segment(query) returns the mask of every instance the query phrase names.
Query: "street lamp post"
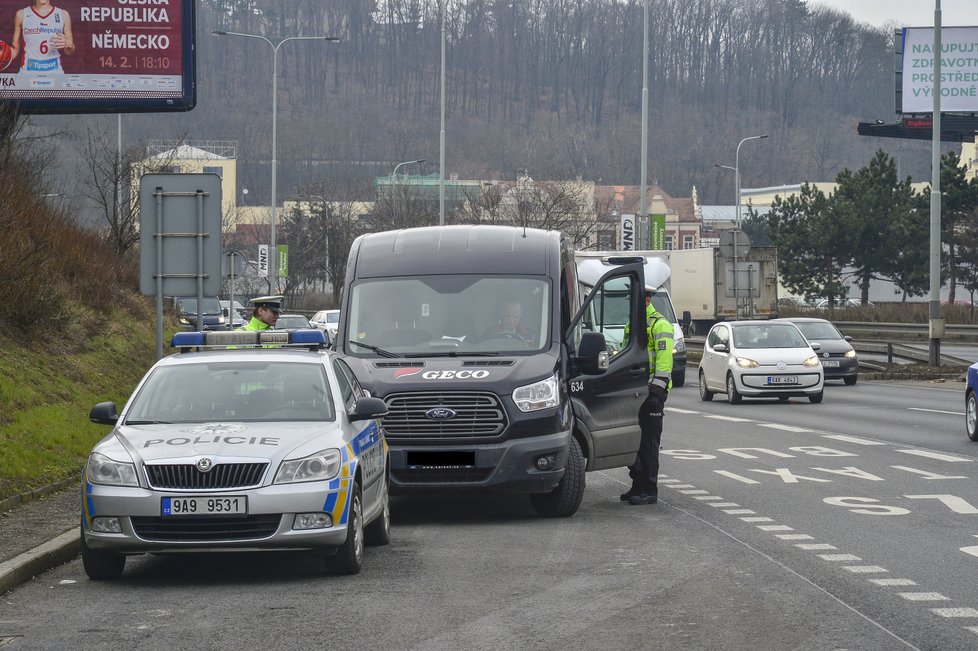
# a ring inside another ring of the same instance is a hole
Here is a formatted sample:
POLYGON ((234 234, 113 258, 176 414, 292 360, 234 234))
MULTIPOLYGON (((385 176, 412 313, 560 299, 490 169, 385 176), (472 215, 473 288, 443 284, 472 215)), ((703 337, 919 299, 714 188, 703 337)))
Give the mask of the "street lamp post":
POLYGON ((717 167, 734 171, 735 175, 735 196, 736 200, 735 217, 735 226, 736 230, 733 240, 733 289, 735 301, 737 318, 740 314, 740 302, 738 278, 738 243, 741 225, 741 187, 739 157, 740 149, 743 144, 748 141, 769 138, 768 134, 763 134, 744 138, 738 143, 735 156, 735 166, 731 167, 726 165, 714 164, 717 167))
POLYGON ((299 40, 313 40, 334 42, 339 41, 339 37, 325 36, 296 36, 283 38, 274 43, 268 38, 261 35, 220 30, 215 30, 211 33, 220 36, 233 36, 258 39, 263 41, 271 47, 273 52, 272 69, 272 151, 270 231, 270 257, 273 270, 269 283, 273 291, 277 291, 279 282, 279 267, 276 240, 277 167, 277 55, 279 49, 285 42, 299 40))
POLYGON ((418 159, 414 160, 401 162, 394 166, 391 181, 391 190, 392 194, 391 198, 394 211, 394 215, 396 220, 396 213, 397 199, 396 192, 394 185, 397 180, 398 169, 403 166, 413 164, 423 164, 427 159, 418 159))

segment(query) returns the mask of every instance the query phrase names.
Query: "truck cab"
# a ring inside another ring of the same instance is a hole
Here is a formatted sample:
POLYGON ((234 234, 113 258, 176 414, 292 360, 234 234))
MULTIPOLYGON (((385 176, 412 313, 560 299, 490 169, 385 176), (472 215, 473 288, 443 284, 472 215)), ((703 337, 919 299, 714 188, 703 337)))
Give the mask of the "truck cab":
POLYGON ((643 264, 614 265, 594 285, 624 296, 624 311, 638 337, 622 348, 605 334, 604 314, 594 312, 592 296, 584 297, 579 284, 575 252, 569 237, 562 233, 502 226, 445 226, 360 235, 351 248, 336 348, 345 355, 364 387, 389 405, 384 427, 391 449, 391 491, 397 493, 483 489, 529 494, 534 509, 542 516, 572 516, 584 494, 586 471, 624 466, 634 461, 641 434, 636 418, 647 392, 648 370, 643 264))

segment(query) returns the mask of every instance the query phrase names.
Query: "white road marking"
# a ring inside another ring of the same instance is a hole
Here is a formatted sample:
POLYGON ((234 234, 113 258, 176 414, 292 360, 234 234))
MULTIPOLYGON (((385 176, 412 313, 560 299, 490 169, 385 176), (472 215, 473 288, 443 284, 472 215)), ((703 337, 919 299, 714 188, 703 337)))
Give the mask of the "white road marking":
POLYGON ((735 515, 751 515, 756 513, 755 511, 748 509, 728 509, 723 512, 728 514, 735 515))
POLYGON ((909 449, 896 450, 900 452, 932 459, 951 462, 971 462, 970 459, 923 450, 909 449))
POLYGON ((691 495, 702 495, 708 493, 709 491, 701 489, 683 489, 678 491, 682 494, 691 495))
POLYGON ((698 495, 693 498, 697 500, 708 501, 720 500, 724 499, 720 496, 712 495, 698 495))
POLYGON ((657 483, 668 484, 676 484, 681 483, 681 480, 675 479, 667 479, 659 478, 657 483))
POLYGON ((798 433, 805 432, 811 432, 812 430, 795 426, 785 425, 774 423, 760 423, 759 426, 764 427, 798 433))
POLYGON ((940 601, 949 600, 949 598, 939 593, 931 592, 903 592, 897 594, 908 601, 940 601))
POLYGON ((764 516, 755 516, 751 517, 744 517, 740 518, 741 521, 754 523, 759 522, 773 522, 773 518, 768 517, 764 516))
POLYGON ((814 540, 814 537, 808 534, 779 534, 775 536, 782 540, 814 540))
POLYGON ((978 627, 965 627, 965 629, 977 634, 978 634, 978 627))
POLYGON ((763 531, 793 531, 794 529, 787 525, 758 525, 757 528, 763 531))
POLYGON ((837 548, 831 544, 823 543, 801 543, 796 545, 798 548, 809 551, 813 551, 822 550, 820 551, 836 550, 837 548))
POLYGON ((677 413, 682 414, 698 414, 702 412, 693 410, 689 410, 680 408, 672 407, 665 407, 665 410, 668 411, 677 413))
POLYGON ((715 507, 721 507, 725 508, 730 507, 737 507, 741 505, 731 502, 720 502, 718 503, 711 503, 710 506, 715 507))
POLYGON ((880 586, 906 586, 917 585, 917 583, 909 579, 903 578, 879 578, 877 579, 869 579, 868 581, 880 586))
POLYGON ((822 554, 818 556, 824 560, 834 562, 843 561, 858 561, 863 560, 859 557, 851 554, 839 553, 841 554, 822 554))
POLYGON ((823 437, 840 441, 869 446, 887 445, 886 443, 853 436, 838 434, 834 434, 832 435, 824 435, 823 437))
POLYGON ((673 484, 675 485, 670 485, 669 488, 680 489, 684 489, 695 488, 695 486, 691 484, 673 484))
POLYGON ((963 476, 948 476, 903 466, 891 466, 891 468, 905 471, 921 475, 926 479, 966 479, 969 477, 963 476))
POLYGON ((879 566, 843 566, 845 570, 855 573, 888 573, 888 570, 879 566))
POLYGON ((714 472, 721 475, 741 482, 747 484, 760 484, 760 482, 728 471, 720 470, 715 470, 714 472))
POLYGON ((706 419, 707 418, 726 421, 733 422, 753 422, 753 420, 751 419, 735 417, 716 414, 705 414, 706 419))
POLYGON ((950 618, 978 617, 978 610, 971 608, 934 608, 930 611, 942 617, 950 618))
POLYGON ((916 408, 912 407, 907 409, 909 410, 934 413, 948 414, 958 416, 963 416, 966 414, 963 412, 949 411, 929 409, 923 408, 916 408))

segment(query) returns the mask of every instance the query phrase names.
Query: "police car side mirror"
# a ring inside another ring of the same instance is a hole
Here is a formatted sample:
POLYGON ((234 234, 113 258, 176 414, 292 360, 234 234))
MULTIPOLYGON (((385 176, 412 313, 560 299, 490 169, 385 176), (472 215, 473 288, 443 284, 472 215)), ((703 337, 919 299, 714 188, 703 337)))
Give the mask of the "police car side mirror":
POLYGON ((118 420, 117 408, 114 402, 103 402, 95 405, 90 412, 89 418, 91 422, 99 424, 111 425, 115 425, 118 420))
POLYGON ((582 335, 577 358, 577 362, 582 371, 587 374, 602 374, 609 366, 609 356, 604 335, 600 332, 586 331, 582 335))
POLYGON ((386 403, 381 399, 374 397, 364 396, 358 400, 349 416, 350 421, 356 421, 380 418, 387 415, 388 411, 386 403))

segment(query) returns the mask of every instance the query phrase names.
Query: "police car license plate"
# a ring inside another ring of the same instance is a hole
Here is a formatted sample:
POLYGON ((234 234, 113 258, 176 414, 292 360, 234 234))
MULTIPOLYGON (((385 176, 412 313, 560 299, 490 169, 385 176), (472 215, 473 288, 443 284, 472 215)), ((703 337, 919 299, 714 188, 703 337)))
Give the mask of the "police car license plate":
POLYGON ((163 497, 161 501, 161 515, 166 516, 220 515, 247 515, 247 496, 195 496, 193 497, 163 497))
POLYGON ((839 360, 825 360, 821 362, 823 367, 830 368, 835 368, 839 367, 839 360))
POLYGON ((767 376, 767 385, 775 385, 798 384, 798 376, 767 376))

